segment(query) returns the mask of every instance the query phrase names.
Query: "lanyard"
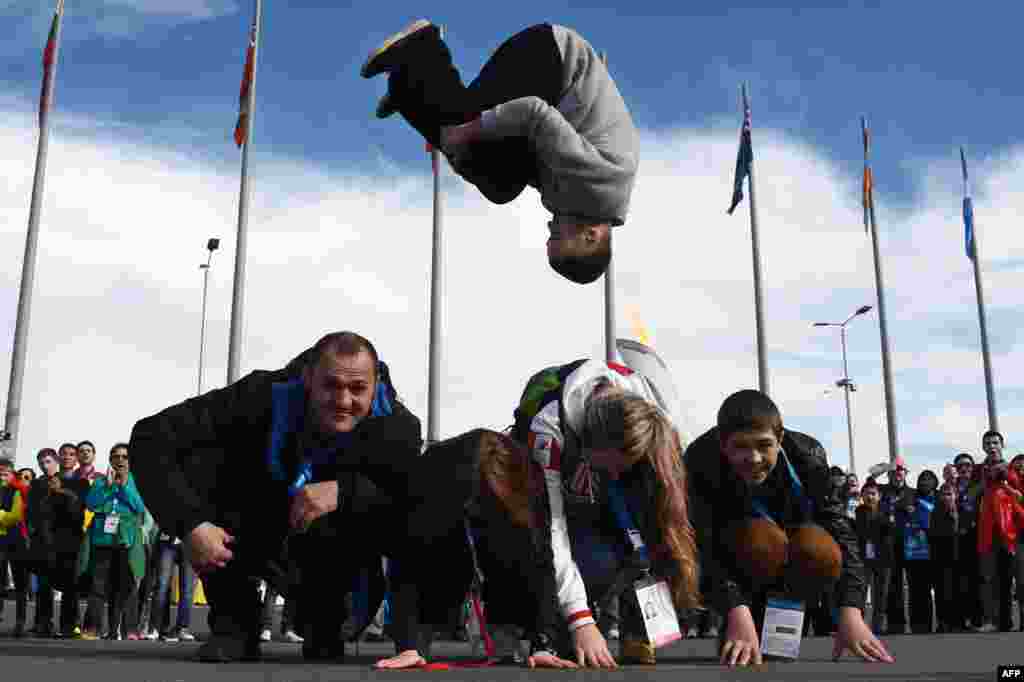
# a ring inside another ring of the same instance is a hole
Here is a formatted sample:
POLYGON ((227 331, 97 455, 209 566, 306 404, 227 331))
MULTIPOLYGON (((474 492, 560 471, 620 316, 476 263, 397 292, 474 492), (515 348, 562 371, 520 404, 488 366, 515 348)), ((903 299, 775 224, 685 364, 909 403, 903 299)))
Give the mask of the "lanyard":
POLYGON ((935 507, 935 503, 921 497, 917 497, 917 507, 915 517, 912 522, 920 528, 925 529, 930 526, 930 516, 935 507))
MULTIPOLYGON (((809 498, 804 494, 803 486, 785 452, 780 449, 779 454, 779 458, 785 463, 790 480, 791 491, 793 496, 799 503, 803 512, 806 516, 810 516, 812 511, 811 502, 809 498)), ((751 505, 755 515, 762 518, 779 521, 764 505, 764 503, 756 496, 752 496, 751 505)))
POLYGON ((648 561, 648 552, 640 531, 637 529, 619 480, 611 480, 608 484, 608 496, 611 507, 620 528, 626 535, 631 547, 644 561, 648 561))

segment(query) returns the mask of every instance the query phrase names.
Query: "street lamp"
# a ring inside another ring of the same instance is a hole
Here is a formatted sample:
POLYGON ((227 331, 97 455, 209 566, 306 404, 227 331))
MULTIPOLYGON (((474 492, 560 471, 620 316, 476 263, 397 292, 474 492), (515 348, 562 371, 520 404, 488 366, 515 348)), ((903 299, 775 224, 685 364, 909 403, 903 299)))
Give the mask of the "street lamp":
POLYGON ((855 472, 854 445, 850 399, 850 393, 856 391, 856 387, 850 379, 848 370, 846 340, 845 328, 848 323, 853 319, 870 311, 873 307, 866 305, 859 308, 844 321, 840 323, 817 322, 812 325, 816 327, 839 327, 841 331, 841 340, 843 363, 843 378, 836 382, 836 386, 843 389, 845 398, 849 448, 849 462, 850 472, 855 472))
POLYGON ((213 252, 218 249, 220 240, 217 238, 210 238, 207 243, 206 247, 208 251, 208 258, 206 263, 202 263, 199 267, 203 274, 202 316, 201 321, 200 348, 197 387, 197 396, 202 394, 203 367, 205 346, 205 330, 207 301, 208 277, 212 260, 213 252))

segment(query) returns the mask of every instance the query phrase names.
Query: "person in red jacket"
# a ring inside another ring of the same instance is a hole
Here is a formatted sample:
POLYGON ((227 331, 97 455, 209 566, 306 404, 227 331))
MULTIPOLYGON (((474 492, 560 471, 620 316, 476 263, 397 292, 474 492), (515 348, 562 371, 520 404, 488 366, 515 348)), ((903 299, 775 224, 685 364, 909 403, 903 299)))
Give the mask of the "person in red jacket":
MULTIPOLYGON (((1014 596, 1018 603, 1018 607, 1021 617, 1019 621, 1019 630, 1024 632, 1024 554, 1021 550, 1021 544, 1024 540, 1024 535, 1019 533, 1017 551, 1015 557, 1014 565, 1016 592, 1014 596)), ((1007 474, 1008 484, 1018 494, 1018 500, 1024 504, 1024 453, 1020 453, 1011 460, 1007 474)))
POLYGON ((1024 507, 1019 494, 1011 485, 1009 478, 1009 467, 1004 463, 983 466, 989 469, 988 479, 979 509, 978 530, 978 549, 981 578, 981 593, 985 611, 983 624, 976 630, 980 632, 995 632, 996 607, 999 606, 999 630, 1006 631, 1012 630, 1012 620, 1010 608, 1010 588, 1014 562, 1017 552, 1017 541, 1024 524, 1024 507))

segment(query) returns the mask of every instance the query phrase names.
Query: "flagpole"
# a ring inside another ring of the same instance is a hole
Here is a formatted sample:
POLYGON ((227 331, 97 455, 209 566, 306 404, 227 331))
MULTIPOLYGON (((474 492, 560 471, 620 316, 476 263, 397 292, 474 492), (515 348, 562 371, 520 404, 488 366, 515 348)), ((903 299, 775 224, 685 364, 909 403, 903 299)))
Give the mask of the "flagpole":
MULTIPOLYGON (((613 229, 609 226, 609 245, 612 255, 604 275, 604 322, 605 352, 606 362, 611 363, 617 362, 616 331, 615 285, 614 266, 613 229)), ((607 69, 607 53, 602 50, 601 59, 607 69)))
MULTIPOLYGON (((430 154, 433 173, 433 212, 429 339, 428 386, 428 409, 426 446, 439 441, 439 427, 440 405, 439 395, 442 352, 443 255, 444 251, 442 212, 442 198, 440 184, 441 165, 440 160, 440 153, 437 147, 431 146, 430 154)), ((439 29, 442 40, 445 36, 445 28, 442 24, 439 29)))
MULTIPOLYGON (((756 332, 759 387, 761 392, 768 395, 769 389, 768 367, 766 355, 765 326, 763 308, 763 301, 762 264, 760 252, 759 236, 755 189, 753 156, 751 156, 748 172, 748 181, 750 213, 755 305, 756 332)), ((744 112, 749 108, 749 100, 746 84, 743 84, 742 89, 744 112)))
POLYGON ((16 457, 17 445, 20 428, 21 405, 28 335, 37 256, 38 234, 44 188, 49 135, 49 113, 52 103, 62 26, 64 0, 59 0, 56 12, 53 51, 44 78, 44 91, 41 98, 39 122, 40 126, 35 169, 24 255, 12 354, 12 360, 4 427, 0 441, 6 441, 10 456, 16 457))
POLYGON ((257 61, 261 28, 262 0, 255 0, 254 19, 254 41, 252 71, 247 100, 247 130, 242 152, 242 161, 235 262, 228 359, 227 383, 231 384, 238 380, 240 375, 240 360, 244 315, 244 293, 247 244, 247 231, 250 190, 248 178, 248 163, 254 125, 257 61))
POLYGON ((970 207, 971 242, 969 246, 970 250, 969 256, 973 263, 974 274, 979 320, 989 425, 990 430, 999 431, 998 420, 987 330, 987 322, 983 282, 980 263, 981 259, 977 226, 973 218, 973 207, 969 191, 965 152, 961 146, 961 155, 963 174, 965 207, 970 207))
MULTIPOLYGON (((873 196, 873 184, 872 191, 868 198, 868 207, 869 225, 872 243, 880 332, 888 436, 890 463, 894 462, 899 453, 898 438, 892 379, 884 285, 880 255, 877 224, 873 196)), ((866 118, 862 117, 862 131, 867 134, 866 118)))

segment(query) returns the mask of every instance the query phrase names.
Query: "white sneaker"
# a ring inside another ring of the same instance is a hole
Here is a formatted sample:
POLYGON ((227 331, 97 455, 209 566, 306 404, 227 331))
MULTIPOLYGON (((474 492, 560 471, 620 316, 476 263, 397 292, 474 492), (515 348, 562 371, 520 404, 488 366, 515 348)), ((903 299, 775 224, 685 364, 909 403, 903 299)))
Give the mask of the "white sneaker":
POLYGON ((179 639, 185 642, 192 642, 196 641, 195 635, 186 628, 181 628, 178 633, 179 639))
POLYGON ((142 635, 142 638, 149 641, 154 641, 159 638, 159 634, 156 629, 152 629, 142 635))
POLYGON ((996 632, 998 629, 994 624, 990 623, 986 623, 978 627, 974 628, 974 632, 987 634, 996 632))
POLYGON ((289 629, 282 636, 283 641, 288 642, 286 643, 300 644, 304 642, 304 638, 299 635, 293 630, 289 629))
POLYGON ((272 639, 272 633, 270 629, 263 629, 260 634, 260 642, 270 642, 272 639))

